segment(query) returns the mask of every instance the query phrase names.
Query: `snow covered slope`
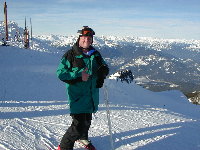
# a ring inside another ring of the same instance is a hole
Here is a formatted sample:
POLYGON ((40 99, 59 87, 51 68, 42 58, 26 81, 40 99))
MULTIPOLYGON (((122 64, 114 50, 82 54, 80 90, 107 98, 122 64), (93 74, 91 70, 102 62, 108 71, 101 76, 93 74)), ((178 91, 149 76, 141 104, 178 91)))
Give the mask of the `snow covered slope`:
POLYGON ((0 87, 1 94, 0 99, 9 100, 13 99, 16 100, 28 100, 26 99, 38 100, 38 98, 41 100, 46 99, 44 100, 51 99, 58 99, 54 92, 58 93, 60 96, 59 100, 64 98, 64 90, 60 92, 61 87, 60 86, 57 78, 55 72, 61 57, 60 55, 54 55, 47 53, 30 50, 26 50, 14 47, 8 46, 10 47, 5 47, 1 46, 0 49, 0 87))
MULTIPOLYGON (((55 72, 61 56, 59 53, 52 53, 21 49, 14 47, 0 47, 0 122, 0 150, 46 150, 57 146, 66 130, 71 123, 71 119, 69 115, 69 108, 66 99, 64 84, 56 78, 55 72)), ((131 150, 136 149, 147 150, 155 150, 159 149, 166 150, 170 150, 174 149, 179 150, 196 150, 200 149, 200 136, 198 131, 200 130, 200 107, 196 105, 191 104, 181 92, 177 91, 153 92, 145 89, 133 83, 129 84, 120 83, 115 80, 107 79, 106 84, 108 89, 110 104, 112 129, 114 141, 114 146, 116 150, 131 150)), ((89 134, 94 144, 98 150, 110 150, 109 138, 106 114, 106 108, 104 104, 104 100, 103 89, 101 89, 101 98, 99 110, 93 119, 89 134)), ((75 150, 81 150, 77 144, 75 150)))

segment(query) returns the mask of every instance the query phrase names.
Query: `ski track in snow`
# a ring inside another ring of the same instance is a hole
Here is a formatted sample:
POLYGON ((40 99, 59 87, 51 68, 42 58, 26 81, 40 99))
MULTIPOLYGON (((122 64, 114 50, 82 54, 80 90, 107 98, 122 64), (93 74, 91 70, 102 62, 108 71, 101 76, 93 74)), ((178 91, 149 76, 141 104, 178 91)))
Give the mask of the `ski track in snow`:
MULTIPOLYGON (((72 121, 68 111, 68 105, 65 103, 59 103, 55 101, 46 101, 46 103, 41 103, 36 101, 32 102, 27 102, 12 101, 12 103, 4 101, 0 106, 1 114, 0 130, 4 132, 0 132, 1 139, 0 144, 0 149, 5 150, 9 149, 14 150, 24 149, 25 150, 47 150, 51 148, 55 148, 59 143, 60 139, 72 121), (15 104, 17 104, 17 107, 7 107, 15 104), (55 111, 63 112, 60 114, 55 111), (50 115, 46 112, 49 111, 50 115)), ((158 142, 176 135, 184 128, 190 128, 190 123, 197 123, 196 119, 187 118, 180 114, 172 112, 162 108, 155 108, 148 106, 136 106, 110 105, 111 113, 111 122, 115 149, 119 150, 128 149, 137 149, 146 145, 158 142)), ((110 150, 109 137, 106 114, 106 107, 101 103, 99 110, 93 118, 93 119, 89 134, 93 142, 98 150, 110 150)), ((76 143, 76 150, 80 149, 76 143)))

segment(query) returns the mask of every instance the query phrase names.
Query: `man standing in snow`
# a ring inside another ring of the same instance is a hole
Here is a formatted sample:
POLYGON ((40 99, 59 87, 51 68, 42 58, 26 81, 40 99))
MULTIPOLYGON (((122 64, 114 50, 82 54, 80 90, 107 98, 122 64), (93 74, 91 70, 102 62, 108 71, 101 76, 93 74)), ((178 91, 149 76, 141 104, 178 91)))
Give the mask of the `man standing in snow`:
POLYGON ((72 118, 72 123, 64 135, 58 148, 58 149, 63 150, 73 150, 74 145, 75 141, 77 141, 82 144, 83 144, 85 148, 91 150, 95 150, 95 148, 92 144, 88 137, 88 131, 90 127, 92 118, 92 113, 94 113, 98 110, 99 98, 99 88, 103 87, 104 80, 109 73, 109 69, 105 62, 98 51, 91 46, 93 42, 93 37, 95 33, 92 29, 87 26, 83 26, 83 28, 77 32, 80 34, 78 40, 70 50, 65 53, 61 61, 57 70, 57 75, 60 80, 66 83, 66 87, 68 92, 68 98, 70 110, 70 115, 72 118))

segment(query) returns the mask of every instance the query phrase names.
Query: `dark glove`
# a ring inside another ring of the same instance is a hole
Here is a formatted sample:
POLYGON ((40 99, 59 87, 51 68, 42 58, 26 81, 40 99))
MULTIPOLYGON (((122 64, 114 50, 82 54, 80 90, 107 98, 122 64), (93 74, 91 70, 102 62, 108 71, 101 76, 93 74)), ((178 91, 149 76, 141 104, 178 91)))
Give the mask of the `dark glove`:
POLYGON ((107 65, 101 65, 97 71, 97 77, 96 88, 100 88, 103 87, 104 80, 109 73, 109 69, 107 65))
POLYGON ((97 72, 97 76, 100 78, 104 78, 104 80, 109 73, 109 69, 107 65, 102 65, 98 68, 97 72))
POLYGON ((98 78, 96 82, 96 88, 102 88, 103 87, 104 79, 102 78, 98 78))

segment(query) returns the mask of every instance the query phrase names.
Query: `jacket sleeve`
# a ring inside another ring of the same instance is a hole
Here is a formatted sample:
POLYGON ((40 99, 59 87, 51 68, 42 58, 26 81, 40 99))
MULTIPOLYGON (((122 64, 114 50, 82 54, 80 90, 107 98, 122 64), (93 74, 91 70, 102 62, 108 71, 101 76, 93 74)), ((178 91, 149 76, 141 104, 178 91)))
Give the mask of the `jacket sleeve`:
POLYGON ((100 54, 98 54, 100 55, 96 57, 96 60, 99 65, 98 69, 97 70, 97 75, 96 88, 100 88, 103 87, 104 81, 105 78, 106 80, 106 77, 109 73, 109 68, 108 66, 100 54))
POLYGON ((96 58, 97 62, 99 65, 98 69, 97 70, 97 75, 102 77, 103 75, 104 79, 109 73, 109 68, 105 61, 99 52, 98 55, 96 58))
POLYGON ((65 58, 67 57, 63 57, 61 60, 60 64, 59 65, 56 73, 58 78, 62 81, 70 84, 73 84, 79 81, 79 82, 82 81, 81 74, 82 71, 80 70, 74 70, 72 71, 70 62, 65 58))

